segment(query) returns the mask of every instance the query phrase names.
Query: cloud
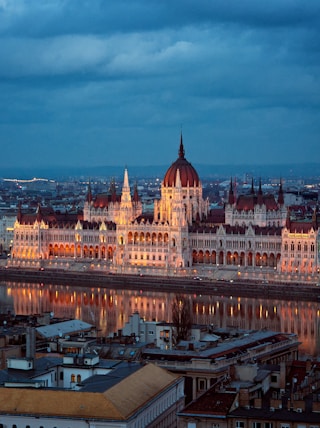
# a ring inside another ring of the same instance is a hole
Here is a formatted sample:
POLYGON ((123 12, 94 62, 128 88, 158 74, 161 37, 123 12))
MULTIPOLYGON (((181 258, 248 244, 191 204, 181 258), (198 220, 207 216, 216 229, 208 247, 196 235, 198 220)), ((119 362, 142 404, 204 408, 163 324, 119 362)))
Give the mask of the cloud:
MULTIPOLYGON (((320 128, 318 117, 320 94, 319 80, 320 6, 319 1, 277 0, 262 2, 254 0, 233 1, 155 0, 41 0, 0 0, 0 109, 0 140, 19 146, 19 141, 28 140, 30 153, 46 141, 56 148, 54 155, 43 158, 48 162, 69 163, 75 161, 75 150, 70 149, 76 144, 78 161, 85 163, 89 157, 83 149, 91 138, 90 146, 95 148, 89 161, 99 163, 104 145, 108 141, 108 153, 112 153, 113 162, 120 161, 115 152, 123 146, 121 157, 129 155, 131 160, 150 162, 156 160, 161 163, 172 159, 181 124, 192 147, 188 152, 196 162, 230 161, 230 145, 238 160, 257 160, 259 153, 252 149, 257 144, 269 144, 271 154, 281 143, 292 142, 292 152, 282 152, 283 159, 292 160, 297 154, 297 146, 303 142, 305 148, 313 149, 320 128), (157 144, 163 148, 157 152, 157 144)), ((9 150, 6 162, 18 162, 9 150)), ((26 156, 19 158, 22 164, 26 156)))

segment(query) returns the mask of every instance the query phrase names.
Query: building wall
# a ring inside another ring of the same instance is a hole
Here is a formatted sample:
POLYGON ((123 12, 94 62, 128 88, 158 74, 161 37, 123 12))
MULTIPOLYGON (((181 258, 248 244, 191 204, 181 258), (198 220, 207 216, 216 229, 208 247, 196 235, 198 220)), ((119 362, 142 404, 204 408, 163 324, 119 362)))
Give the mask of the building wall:
POLYGON ((71 226, 63 223, 49 226, 49 222, 38 213, 34 216, 33 220, 23 221, 23 217, 15 222, 12 257, 19 260, 63 259, 76 260, 83 259, 106 260, 114 266, 123 270, 147 267, 163 270, 190 268, 194 265, 211 265, 217 268, 225 267, 239 270, 239 276, 243 268, 258 272, 263 268, 290 274, 314 275, 318 272, 319 266, 318 256, 320 252, 319 231, 311 228, 308 232, 291 234, 286 227, 287 211, 285 205, 272 201, 274 209, 267 209, 266 205, 257 203, 251 210, 239 210, 235 204, 227 203, 225 210, 226 223, 209 227, 204 221, 208 213, 208 201, 202 198, 202 186, 182 187, 179 181, 171 187, 162 185, 160 201, 155 201, 153 220, 141 217, 142 208, 141 203, 132 200, 126 171, 120 199, 104 207, 96 207, 90 197, 86 203, 83 214, 84 219, 71 226))

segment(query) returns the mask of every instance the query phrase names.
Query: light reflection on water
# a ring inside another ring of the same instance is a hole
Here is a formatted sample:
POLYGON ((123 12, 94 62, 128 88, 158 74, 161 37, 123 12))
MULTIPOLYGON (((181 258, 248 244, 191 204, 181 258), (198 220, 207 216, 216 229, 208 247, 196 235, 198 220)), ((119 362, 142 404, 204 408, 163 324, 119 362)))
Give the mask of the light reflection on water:
MULTIPOLYGON (((53 312, 55 317, 80 319, 96 326, 101 336, 107 336, 123 328, 129 317, 134 312, 139 312, 142 319, 171 322, 171 303, 175 297, 175 293, 166 293, 155 291, 150 291, 89 287, 77 287, 73 286, 15 282, 2 282, 0 289, 0 313, 6 313, 9 309, 16 314, 25 315, 53 312)), ((187 294, 192 310, 194 323, 210 325, 217 327, 236 327, 257 330, 266 328, 274 331, 291 332, 297 334, 301 343, 300 353, 310 355, 314 357, 320 356, 320 306, 319 302, 288 300, 274 300, 256 297, 252 298, 232 296, 187 294)))

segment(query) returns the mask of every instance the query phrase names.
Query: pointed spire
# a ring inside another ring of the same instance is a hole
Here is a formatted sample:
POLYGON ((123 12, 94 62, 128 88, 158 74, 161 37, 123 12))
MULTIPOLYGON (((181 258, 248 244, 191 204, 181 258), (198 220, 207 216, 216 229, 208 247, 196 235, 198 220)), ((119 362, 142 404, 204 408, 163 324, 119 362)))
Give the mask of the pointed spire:
POLYGON ((317 229, 317 208, 316 206, 313 210, 312 219, 312 221, 314 229, 317 229))
POLYGON ((252 177, 251 190, 251 194, 254 195, 255 194, 254 187, 254 181, 252 177))
POLYGON ((124 175, 123 185, 122 189, 121 202, 131 202, 131 197, 129 184, 128 173, 127 168, 125 168, 124 175))
POLYGON ((257 201, 259 205, 262 205, 263 203, 263 197, 262 190, 261 177, 259 180, 258 198, 258 200, 257 201))
POLYGON ((127 168, 125 168, 124 175, 123 189, 124 188, 129 188, 129 184, 128 173, 127 168))
POLYGON ((278 202, 280 205, 284 205, 284 196, 282 184, 282 179, 280 179, 280 183, 278 197, 278 202))
POLYGON ((19 223, 21 223, 22 217, 21 201, 19 201, 18 204, 18 208, 17 219, 19 223))
POLYGON ((290 229, 291 222, 290 215, 290 210, 288 206, 287 210, 286 223, 286 227, 289 231, 290 229))
POLYGON ((234 201, 236 201, 237 197, 237 186, 236 177, 234 178, 233 189, 234 197, 234 201))
POLYGON ((137 183, 136 181, 134 186, 133 201, 135 202, 139 202, 140 198, 139 197, 137 183))
POLYGON ((36 214, 36 218, 39 223, 42 219, 42 215, 40 203, 39 202, 37 207, 36 214))
POLYGON ((86 201, 89 203, 91 203, 93 199, 92 194, 91 186, 91 182, 89 178, 89 182, 87 192, 86 201))
POLYGON ((232 177, 231 176, 230 183, 229 194, 228 199, 228 203, 231 205, 233 205, 235 201, 233 189, 232 177))
POLYGON ((116 202, 116 187, 114 178, 111 180, 110 187, 109 191, 111 196, 111 200, 112 202, 116 202))
POLYGON ((181 130, 180 141, 179 153, 178 154, 180 159, 184 159, 185 155, 184 147, 183 143, 182 132, 181 130))

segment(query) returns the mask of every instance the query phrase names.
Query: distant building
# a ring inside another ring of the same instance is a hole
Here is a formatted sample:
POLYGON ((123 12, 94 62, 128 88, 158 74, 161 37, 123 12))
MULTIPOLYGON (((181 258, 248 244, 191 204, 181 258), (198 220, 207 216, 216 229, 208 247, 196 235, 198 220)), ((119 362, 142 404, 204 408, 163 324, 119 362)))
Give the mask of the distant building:
POLYGON ((77 428, 98 427, 102 428, 121 427, 163 427, 176 426, 176 413, 184 406, 184 383, 183 378, 160 368, 152 364, 145 365, 115 361, 109 362, 109 367, 99 366, 99 358, 95 357, 80 361, 65 356, 62 362, 52 358, 47 358, 42 361, 36 360, 35 366, 31 369, 22 365, 18 368, 9 368, 5 371, 0 373, 0 426, 7 428, 17 427, 44 428, 62 427, 77 428), (57 384, 60 388, 53 388, 57 384))
POLYGON ((319 379, 320 367, 318 363, 295 361, 290 361, 279 365, 271 364, 260 365, 254 364, 233 366, 229 376, 222 381, 214 385, 195 400, 187 405, 182 411, 178 413, 179 427, 184 428, 205 428, 209 427, 230 428, 248 428, 255 427, 268 428, 303 427, 310 428, 319 426, 320 396, 320 386, 319 379))
POLYGON ((16 211, 12 210, 0 212, 0 255, 4 253, 9 254, 11 250, 13 244, 14 232, 14 226, 16 219, 16 211))
POLYGON ((61 213, 39 205, 36 212, 26 213, 20 208, 15 222, 12 255, 12 266, 27 262, 60 260, 72 262, 86 260, 106 261, 115 271, 138 273, 140 269, 152 269, 162 274, 172 275, 178 272, 182 275, 192 274, 192 269, 233 270, 235 274, 279 273, 302 275, 307 279, 317 274, 319 265, 318 246, 319 221, 316 207, 312 218, 298 222, 292 222, 284 202, 284 193, 280 182, 278 195, 263 193, 261 181, 257 192, 252 183, 250 193, 237 195, 231 179, 226 203, 224 209, 209 209, 209 200, 203 198, 202 183, 194 167, 187 161, 181 135, 177 160, 169 167, 161 184, 161 198, 154 201, 153 213, 149 211, 144 212, 136 185, 131 193, 127 169, 125 170, 121 195, 117 194, 114 183, 104 192, 93 196, 90 183, 82 214, 61 213))

